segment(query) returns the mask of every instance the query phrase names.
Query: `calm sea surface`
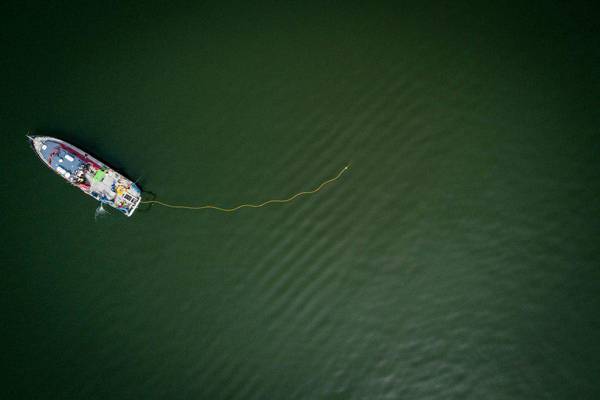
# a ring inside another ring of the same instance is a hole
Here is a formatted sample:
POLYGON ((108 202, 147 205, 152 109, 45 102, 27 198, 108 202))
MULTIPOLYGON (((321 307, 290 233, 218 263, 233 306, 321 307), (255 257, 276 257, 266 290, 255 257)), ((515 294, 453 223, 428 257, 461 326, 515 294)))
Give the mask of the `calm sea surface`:
POLYGON ((1 206, 2 399, 600 399, 600 147, 598 142, 600 41, 593 10, 562 1, 516 6, 361 4, 248 5, 108 3, 72 4, 39 2, 1 5, 2 56, 0 60, 1 206), (350 162, 350 172, 317 194, 286 204, 228 214, 145 206, 131 220, 115 213, 94 220, 95 201, 66 184, 39 162, 24 138, 29 129, 58 136, 98 156, 165 202, 230 206, 282 197, 313 188, 350 162))

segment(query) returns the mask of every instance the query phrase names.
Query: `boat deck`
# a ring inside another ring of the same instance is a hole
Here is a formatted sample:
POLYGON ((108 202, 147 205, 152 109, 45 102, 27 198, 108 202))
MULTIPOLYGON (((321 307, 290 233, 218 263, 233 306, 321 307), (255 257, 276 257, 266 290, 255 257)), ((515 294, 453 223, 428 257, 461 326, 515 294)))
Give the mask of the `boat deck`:
POLYGON ((70 183, 101 202, 116 208, 128 216, 131 216, 139 204, 141 197, 141 191, 136 184, 93 157, 62 140, 50 137, 30 137, 34 149, 47 166, 59 174, 70 183))

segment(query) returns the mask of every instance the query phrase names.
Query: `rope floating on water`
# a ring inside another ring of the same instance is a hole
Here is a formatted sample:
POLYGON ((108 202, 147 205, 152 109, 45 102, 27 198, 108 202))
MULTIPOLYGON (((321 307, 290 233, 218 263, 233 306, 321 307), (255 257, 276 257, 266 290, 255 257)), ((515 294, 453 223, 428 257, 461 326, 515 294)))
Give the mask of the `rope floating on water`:
POLYGON ((268 200, 262 203, 256 204, 242 204, 232 208, 224 208, 213 205, 208 205, 194 206, 171 204, 156 200, 151 200, 141 201, 141 204, 157 204, 165 207, 179 209, 197 210, 208 209, 212 209, 224 212, 233 212, 243 208, 259 208, 269 204, 290 202, 300 196, 313 194, 319 191, 328 184, 337 180, 351 167, 348 165, 341 169, 335 177, 329 179, 323 182, 316 188, 312 190, 299 192, 288 198, 284 199, 276 199, 268 200))

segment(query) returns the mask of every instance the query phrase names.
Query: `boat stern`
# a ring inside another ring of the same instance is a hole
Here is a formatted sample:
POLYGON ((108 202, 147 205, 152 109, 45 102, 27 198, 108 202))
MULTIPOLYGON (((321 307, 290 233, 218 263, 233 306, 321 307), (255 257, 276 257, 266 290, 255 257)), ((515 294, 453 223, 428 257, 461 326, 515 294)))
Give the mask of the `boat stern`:
POLYGON ((136 197, 134 201, 133 199, 133 204, 131 207, 125 214, 127 217, 131 217, 141 203, 141 197, 137 198, 136 197))

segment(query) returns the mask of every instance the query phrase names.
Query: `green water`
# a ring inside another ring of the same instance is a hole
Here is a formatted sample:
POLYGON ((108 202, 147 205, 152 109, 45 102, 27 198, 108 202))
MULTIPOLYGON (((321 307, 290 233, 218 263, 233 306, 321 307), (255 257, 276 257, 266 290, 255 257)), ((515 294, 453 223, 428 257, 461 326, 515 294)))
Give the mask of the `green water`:
POLYGON ((599 39, 593 10, 569 3, 517 6, 354 4, 281 5, 145 4, 50 5, 42 2, 1 6, 3 52, 0 62, 2 277, 2 399, 600 399, 600 252, 599 39), (230 214, 145 207, 128 219, 116 213, 94 220, 95 201, 69 186, 39 162, 23 137, 29 129, 58 136, 96 155, 165 201, 228 206, 283 197, 314 187, 350 162, 352 170, 317 194, 288 204, 230 214))

